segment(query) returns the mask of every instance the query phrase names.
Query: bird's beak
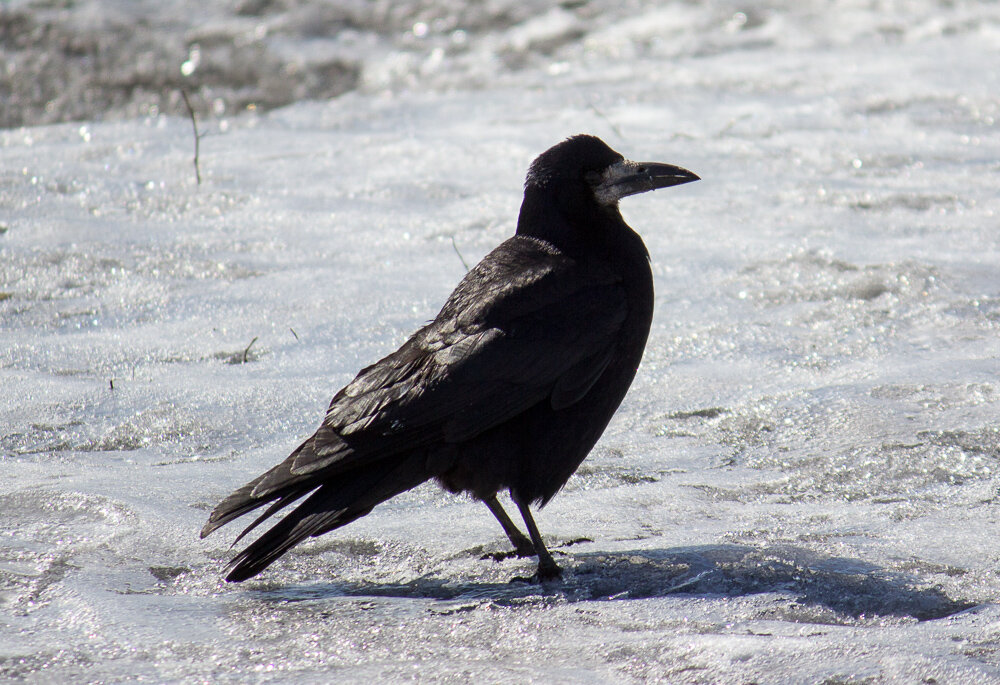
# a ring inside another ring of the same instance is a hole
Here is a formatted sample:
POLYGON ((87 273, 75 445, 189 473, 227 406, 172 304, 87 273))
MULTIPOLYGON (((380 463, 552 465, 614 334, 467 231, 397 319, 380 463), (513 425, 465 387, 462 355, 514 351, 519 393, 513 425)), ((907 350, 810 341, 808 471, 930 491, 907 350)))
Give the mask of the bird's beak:
POLYGON ((678 185, 700 180, 699 176, 681 167, 662 163, 646 163, 623 160, 607 168, 594 187, 595 196, 601 204, 612 205, 624 197, 666 187, 678 185))

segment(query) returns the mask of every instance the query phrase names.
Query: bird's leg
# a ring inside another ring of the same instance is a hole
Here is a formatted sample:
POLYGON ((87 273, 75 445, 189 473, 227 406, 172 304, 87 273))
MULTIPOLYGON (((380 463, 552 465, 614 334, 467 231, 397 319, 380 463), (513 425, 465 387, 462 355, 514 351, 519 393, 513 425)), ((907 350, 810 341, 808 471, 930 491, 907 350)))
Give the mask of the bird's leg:
POLYGON ((527 528, 539 560, 536 576, 539 581, 553 580, 559 578, 562 572, 545 546, 535 522, 530 512, 528 505, 517 498, 514 498, 527 528))
POLYGON ((515 553, 517 557, 526 557, 535 555, 536 551, 532 541, 521 532, 512 521, 504 510, 495 495, 488 498, 484 498, 483 501, 501 525, 514 548, 515 553))

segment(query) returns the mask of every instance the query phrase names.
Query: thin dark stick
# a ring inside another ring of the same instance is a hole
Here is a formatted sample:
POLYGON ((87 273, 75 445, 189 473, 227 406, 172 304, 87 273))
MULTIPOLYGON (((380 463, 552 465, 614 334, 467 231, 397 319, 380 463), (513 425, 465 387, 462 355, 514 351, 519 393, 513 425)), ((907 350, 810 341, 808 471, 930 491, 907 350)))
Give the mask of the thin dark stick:
POLYGON ((451 242, 454 250, 458 256, 467 273, 470 269, 468 264, 462 255, 457 246, 454 236, 451 237, 451 242))
POLYGON ((244 351, 243 356, 243 363, 247 363, 249 350, 258 339, 258 336, 255 336, 250 342, 244 351))
POLYGON ((190 120, 192 124, 194 137, 194 157, 193 161, 195 169, 197 185, 201 185, 201 179, 199 162, 200 144, 200 140, 201 136, 198 130, 196 118, 194 110, 189 100, 188 94, 185 90, 181 90, 182 97, 188 111, 190 120))

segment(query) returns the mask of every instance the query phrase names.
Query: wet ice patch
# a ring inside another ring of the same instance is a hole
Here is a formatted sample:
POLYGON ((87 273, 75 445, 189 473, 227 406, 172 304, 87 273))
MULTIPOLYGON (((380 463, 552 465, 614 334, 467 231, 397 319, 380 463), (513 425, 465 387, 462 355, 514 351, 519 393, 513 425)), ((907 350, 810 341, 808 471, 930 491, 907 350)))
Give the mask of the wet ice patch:
POLYGON ((68 575, 79 571, 81 562, 78 558, 108 544, 117 534, 118 528, 135 523, 133 513, 123 506, 105 498, 75 493, 60 493, 49 490, 22 491, 0 496, 6 540, 0 558, 0 584, 3 604, 18 614, 27 615, 50 604, 57 589, 68 575))
POLYGON ((855 300, 870 301, 887 294, 910 300, 926 295, 928 289, 934 287, 937 276, 931 267, 914 263, 859 266, 815 252, 806 252, 789 256, 785 259, 754 264, 744 267, 737 282, 739 298, 775 305, 804 301, 855 300))

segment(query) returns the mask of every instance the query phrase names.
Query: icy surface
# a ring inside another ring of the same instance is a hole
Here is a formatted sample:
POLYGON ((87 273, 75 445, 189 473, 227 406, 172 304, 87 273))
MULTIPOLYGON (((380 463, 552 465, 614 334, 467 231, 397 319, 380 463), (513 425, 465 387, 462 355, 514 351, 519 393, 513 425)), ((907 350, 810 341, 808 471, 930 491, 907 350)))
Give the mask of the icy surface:
MULTIPOLYGON (((190 121, 152 108, 142 79, 126 101, 91 92, 88 109, 5 100, 5 122, 83 121, 0 130, 0 537, 0 675, 48 682, 187 681, 692 682, 1000 682, 999 556, 1000 414, 1000 11, 994 3, 876 3, 615 3, 315 3, 251 1, 237 3, 15 2, 4 5, 5 83, 23 67, 75 89, 80 65, 48 63, 54 28, 93 39, 142 15, 159 42, 104 39, 106 73, 136 80, 148 48, 157 69, 181 45, 161 89, 217 65, 189 88, 201 116, 200 186, 195 182, 190 121), (643 365, 628 398, 588 461, 537 519, 566 571, 565 582, 541 587, 508 582, 531 571, 531 561, 483 559, 507 545, 486 507, 422 485, 340 531, 302 545, 254 581, 233 587, 219 581, 233 529, 199 540, 197 532, 218 499, 280 459, 317 424, 330 396, 362 366, 389 352, 441 305, 470 263, 512 233, 526 164, 544 148, 578 131, 598 134, 629 157, 682 164, 704 181, 624 200, 623 212, 651 248, 658 307, 643 365), (296 91, 296 69, 342 61, 356 70, 339 97, 239 113, 258 98, 229 69, 246 63, 251 37, 263 54, 250 81, 283 82, 290 101, 332 94, 296 91), (36 40, 13 40, 16 16, 36 27, 36 40)), ((176 91, 157 91, 158 107, 179 112, 176 91)))

